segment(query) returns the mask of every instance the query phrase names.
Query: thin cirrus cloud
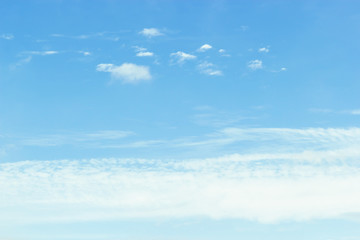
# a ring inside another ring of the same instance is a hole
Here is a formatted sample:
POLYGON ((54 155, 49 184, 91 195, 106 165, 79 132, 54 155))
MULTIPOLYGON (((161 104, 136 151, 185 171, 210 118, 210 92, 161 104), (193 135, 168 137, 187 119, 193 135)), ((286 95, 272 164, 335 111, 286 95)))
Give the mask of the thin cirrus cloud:
POLYGON ((353 109, 355 110, 351 110, 350 113, 350 114, 355 115, 360 115, 360 109, 353 109))
POLYGON ((248 66, 249 69, 254 70, 262 69, 263 68, 263 64, 261 60, 251 60, 253 61, 249 61, 247 66, 248 66))
POLYGON ((164 35, 159 29, 155 28, 145 28, 138 33, 146 37, 150 38, 164 35))
POLYGON ((191 54, 190 54, 180 51, 173 53, 170 54, 170 57, 172 57, 173 61, 178 62, 176 63, 181 64, 185 62, 185 61, 192 60, 196 59, 196 56, 191 54))
POLYGON ((47 51, 27 51, 23 52, 23 54, 30 55, 42 55, 40 56, 54 55, 59 53, 59 51, 49 50, 47 51))
POLYGON ((212 49, 212 46, 208 44, 205 44, 201 46, 198 50, 200 52, 204 52, 208 50, 212 49))
POLYGON ((124 83, 135 84, 148 81, 152 79, 152 77, 148 66, 137 65, 132 63, 124 63, 121 65, 117 66, 113 64, 98 64, 96 70, 100 72, 109 72, 114 80, 120 80, 124 83))

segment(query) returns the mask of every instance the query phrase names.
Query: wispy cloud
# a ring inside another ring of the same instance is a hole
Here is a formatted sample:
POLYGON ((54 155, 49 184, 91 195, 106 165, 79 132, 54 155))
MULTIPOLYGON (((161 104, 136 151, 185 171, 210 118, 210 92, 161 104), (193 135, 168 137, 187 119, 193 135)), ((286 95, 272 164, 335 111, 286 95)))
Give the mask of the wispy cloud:
POLYGON ((23 138, 20 142, 21 145, 30 146, 37 146, 41 147, 53 146, 72 145, 76 145, 84 143, 90 143, 98 142, 99 145, 106 143, 107 144, 112 141, 122 139, 134 135, 134 133, 130 131, 106 130, 101 131, 86 133, 68 133, 56 134, 44 135, 32 137, 27 137, 23 138))
POLYGON ((199 69, 201 73, 212 76, 219 76, 223 75, 222 71, 216 69, 216 66, 212 63, 205 61, 198 65, 198 69, 199 69))
POLYGON ((351 110, 350 113, 353 115, 360 115, 360 109, 353 109, 355 110, 351 110))
POLYGON ((14 64, 13 63, 10 67, 11 70, 14 70, 19 67, 28 63, 32 60, 32 56, 28 56, 20 60, 14 64))
POLYGON ((287 68, 286 67, 282 67, 282 68, 279 69, 281 70, 270 70, 270 72, 277 73, 287 71, 287 68))
POLYGON ((337 110, 326 108, 310 108, 309 111, 314 112, 320 113, 324 113, 341 114, 360 115, 360 109, 344 110, 337 110))
POLYGON ((146 37, 150 38, 158 36, 160 36, 164 35, 159 29, 155 28, 145 28, 138 33, 146 37))
POLYGON ((117 32, 101 32, 86 34, 75 35, 57 34, 59 33, 52 34, 49 36, 56 38, 67 38, 81 40, 85 40, 94 38, 101 39, 105 40, 116 41, 120 40, 120 37, 118 37, 119 32, 120 33, 126 32, 130 32, 128 31, 121 31, 117 32))
POLYGON ((169 56, 173 58, 173 60, 174 60, 179 64, 181 64, 188 60, 193 60, 197 58, 195 57, 197 56, 193 55, 180 51, 177 52, 169 54, 171 55, 169 56))
POLYGON ((84 55, 85 56, 90 56, 91 54, 91 52, 87 51, 77 51, 80 53, 84 55))
POLYGON ((252 70, 256 70, 261 69, 263 68, 262 61, 260 60, 253 60, 247 63, 249 64, 247 65, 249 69, 250 68, 252 70))
POLYGON ((54 55, 59 53, 59 51, 49 50, 45 51, 26 51, 21 54, 30 55, 39 55, 43 56, 50 55, 54 55))
POLYGON ((219 52, 221 56, 228 57, 232 56, 231 55, 227 53, 225 49, 219 49, 218 52, 219 52))
POLYGON ((0 39, 11 40, 15 37, 14 36, 13 34, 1 34, 0 37, 0 39))
POLYGON ((240 115, 240 114, 232 112, 220 110, 218 110, 210 106, 205 105, 203 106, 199 106, 195 108, 196 112, 192 117, 191 119, 197 124, 201 126, 209 126, 217 128, 232 126, 235 124, 237 124, 241 121, 245 119, 249 119, 249 117, 240 115))
POLYGON ((208 50, 212 49, 212 46, 208 44, 205 44, 201 46, 197 51, 202 52, 204 52, 208 50))
POLYGON ((269 48, 270 47, 261 47, 263 48, 259 48, 258 51, 259 52, 268 53, 270 51, 269 48))
POLYGON ((148 49, 141 47, 135 46, 134 49, 135 47, 136 56, 141 57, 149 57, 154 56, 154 53, 149 51, 146 50, 148 49))
POLYGON ((125 83, 135 84, 141 82, 148 81, 152 79, 152 77, 148 66, 137 65, 132 63, 124 63, 122 65, 118 66, 117 66, 113 64, 98 64, 96 70, 100 72, 108 72, 111 74, 112 78, 117 80, 118 79, 125 83))

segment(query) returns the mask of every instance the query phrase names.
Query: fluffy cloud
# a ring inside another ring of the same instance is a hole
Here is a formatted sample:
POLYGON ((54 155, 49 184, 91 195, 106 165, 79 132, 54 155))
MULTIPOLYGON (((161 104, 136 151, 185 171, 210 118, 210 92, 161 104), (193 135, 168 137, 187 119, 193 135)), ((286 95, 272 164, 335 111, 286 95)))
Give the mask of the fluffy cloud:
POLYGON ((262 61, 260 60, 253 60, 249 62, 247 66, 252 70, 262 69, 263 68, 262 61))
POLYGON ((204 52, 212 48, 212 46, 208 44, 205 44, 201 46, 198 50, 200 52, 204 52))
POLYGON ((179 51, 175 53, 171 53, 170 55, 177 63, 181 64, 188 60, 192 60, 196 58, 196 56, 194 55, 188 54, 184 52, 180 51, 179 51))
POLYGON ((149 38, 159 36, 164 35, 161 31, 156 28, 144 28, 143 30, 138 33, 149 38))
POLYGON ((96 70, 102 72, 109 72, 114 79, 118 79, 122 80, 123 83, 128 83, 135 84, 140 82, 147 81, 151 80, 152 77, 150 73, 149 68, 148 66, 144 66, 138 65, 131 63, 123 63, 122 65, 118 66, 117 66, 113 64, 98 64, 96 70))
POLYGON ((214 64, 210 63, 211 62, 204 61, 198 65, 198 69, 199 69, 201 73, 212 76, 220 76, 222 75, 222 71, 216 69, 214 64))

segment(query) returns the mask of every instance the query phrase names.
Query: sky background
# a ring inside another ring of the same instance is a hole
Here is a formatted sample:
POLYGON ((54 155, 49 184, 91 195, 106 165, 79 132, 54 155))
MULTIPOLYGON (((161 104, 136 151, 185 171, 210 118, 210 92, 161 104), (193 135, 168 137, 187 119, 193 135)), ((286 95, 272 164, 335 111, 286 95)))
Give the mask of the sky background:
POLYGON ((8 240, 57 239, 161 240, 176 239, 269 239, 360 240, 360 96, 359 40, 360 34, 360 3, 356 1, 228 1, 223 0, 195 1, 128 1, 40 0, 36 1, 4 0, 0 2, 0 239, 8 240))

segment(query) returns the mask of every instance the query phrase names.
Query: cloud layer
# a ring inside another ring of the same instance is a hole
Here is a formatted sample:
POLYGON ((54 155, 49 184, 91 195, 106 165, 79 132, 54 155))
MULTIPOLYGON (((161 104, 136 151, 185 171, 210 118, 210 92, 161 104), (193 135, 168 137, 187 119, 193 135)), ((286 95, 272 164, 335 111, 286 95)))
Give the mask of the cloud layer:
MULTIPOLYGON (((269 150, 260 148, 252 153, 232 154, 219 157, 174 160, 144 158, 140 159, 120 159, 114 158, 75 160, 37 161, 25 161, 0 164, 0 191, 4 197, 0 198, 0 222, 73 221, 162 217, 169 218, 196 217, 201 216, 216 219, 238 218, 268 223, 291 220, 296 221, 323 218, 334 218, 360 212, 360 189, 358 185, 360 178, 360 166, 358 162, 360 155, 360 132, 359 128, 347 129, 300 129, 258 128, 252 129, 224 128, 207 141, 187 143, 193 145, 227 144, 238 141, 255 141, 265 145, 272 141, 275 145, 269 150), (290 145, 297 145, 294 150, 290 145)), ((104 131, 91 134, 86 134, 87 138, 121 138, 129 134, 125 132, 104 131)))
MULTIPOLYGON (((215 219, 232 218, 255 220, 266 223, 287 220, 306 220, 314 218, 338 217, 344 214, 360 212, 359 166, 341 163, 344 159, 339 158, 337 162, 330 164, 305 164, 299 160, 307 156, 290 154, 271 158, 266 155, 239 155, 235 154, 218 158, 202 159, 190 159, 182 161, 170 161, 146 159, 96 159, 72 161, 68 160, 37 162, 38 161, 0 164, 0 188, 3 196, 0 200, 0 208, 4 214, 0 216, 0 222, 17 220, 26 221, 78 221, 106 219, 150 218, 159 217, 175 218, 204 216, 215 219)), ((353 160, 360 156, 359 151, 351 156, 353 160)))

